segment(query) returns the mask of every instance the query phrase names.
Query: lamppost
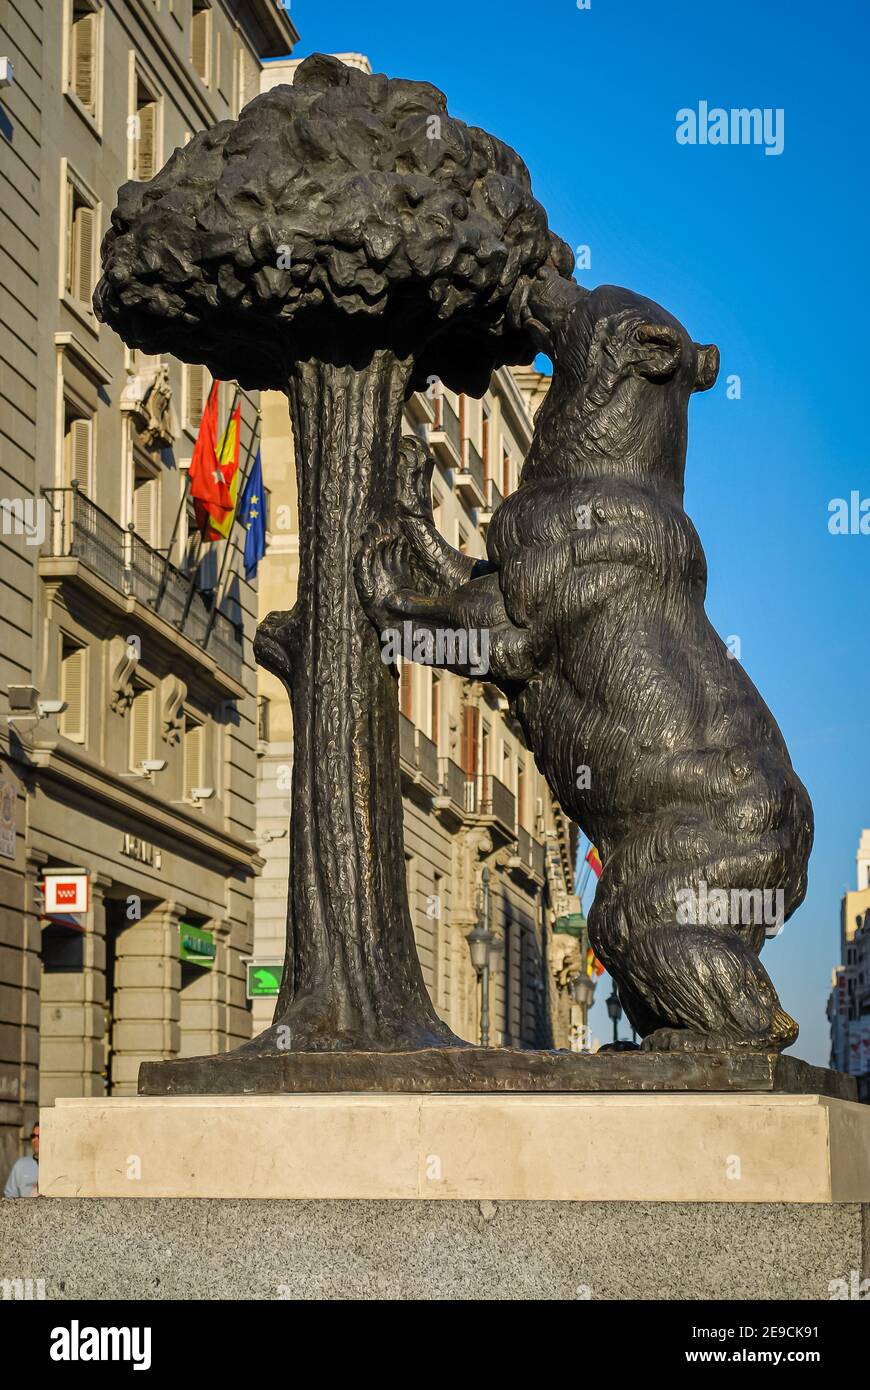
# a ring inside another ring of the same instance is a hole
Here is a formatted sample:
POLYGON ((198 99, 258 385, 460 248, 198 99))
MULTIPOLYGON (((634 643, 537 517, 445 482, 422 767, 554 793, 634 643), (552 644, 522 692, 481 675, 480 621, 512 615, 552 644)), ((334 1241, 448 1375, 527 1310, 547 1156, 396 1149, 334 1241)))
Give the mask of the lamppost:
POLYGON ((589 1035, 588 1020, 588 1010, 594 999, 595 981, 582 970, 571 977, 568 988, 573 1004, 578 1006, 583 1022, 578 1025, 572 1018, 571 1033, 571 1051, 583 1052, 588 1046, 586 1039, 589 1035))
POLYGON ((608 1014, 613 1023, 613 1043, 619 1042, 618 1033, 618 1025, 622 1015, 622 1008, 616 992, 616 987, 614 982, 612 990, 606 1001, 606 1005, 608 1014))
POLYGON ((489 997, 492 958, 501 950, 502 945, 490 928, 490 870, 486 866, 482 872, 482 905, 477 925, 466 936, 472 963, 481 987, 480 1024, 480 1046, 489 1046, 490 1022, 489 997))

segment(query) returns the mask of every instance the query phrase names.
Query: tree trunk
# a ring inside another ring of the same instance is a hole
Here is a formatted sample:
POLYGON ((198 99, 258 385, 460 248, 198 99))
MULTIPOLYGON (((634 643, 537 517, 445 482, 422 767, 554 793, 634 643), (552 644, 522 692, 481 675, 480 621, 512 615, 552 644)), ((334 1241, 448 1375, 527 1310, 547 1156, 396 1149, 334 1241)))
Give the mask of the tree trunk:
POLYGON ((382 350, 363 371, 314 360, 297 364, 289 388, 298 475, 300 563, 297 602, 291 612, 270 614, 257 633, 257 658, 284 679, 291 699, 294 739, 288 932, 285 971, 272 1028, 249 1045, 254 1048, 395 1050, 460 1043, 435 1013, 424 984, 408 908, 405 878, 395 670, 382 662, 379 637, 358 601, 353 566, 363 532, 372 521, 390 514, 395 495, 402 408, 411 363, 382 350))

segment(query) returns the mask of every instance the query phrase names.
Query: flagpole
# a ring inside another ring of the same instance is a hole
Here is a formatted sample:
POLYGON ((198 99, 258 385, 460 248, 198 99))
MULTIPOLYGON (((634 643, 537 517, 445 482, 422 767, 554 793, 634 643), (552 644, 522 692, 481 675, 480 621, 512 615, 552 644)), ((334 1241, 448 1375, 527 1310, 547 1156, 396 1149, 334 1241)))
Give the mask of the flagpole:
POLYGON ((217 616, 221 587, 227 564, 232 548, 232 540, 238 512, 238 505, 243 495, 248 476, 254 444, 260 433, 261 412, 258 408, 256 422, 253 428, 237 491, 237 501, 226 540, 225 548, 215 588, 213 605, 209 617, 203 642, 203 648, 207 646, 217 616))
MULTIPOLYGON (((179 632, 183 631, 193 600, 196 578, 200 561, 203 541, 203 534, 201 529, 198 533, 198 541, 190 575, 190 581, 182 614, 177 624, 179 632)), ((237 382, 232 405, 222 437, 225 435, 230 423, 238 401, 240 388, 237 382)), ((210 625, 206 634, 205 642, 207 641, 210 630, 210 625)), ((218 388, 221 382, 216 381, 218 388)))

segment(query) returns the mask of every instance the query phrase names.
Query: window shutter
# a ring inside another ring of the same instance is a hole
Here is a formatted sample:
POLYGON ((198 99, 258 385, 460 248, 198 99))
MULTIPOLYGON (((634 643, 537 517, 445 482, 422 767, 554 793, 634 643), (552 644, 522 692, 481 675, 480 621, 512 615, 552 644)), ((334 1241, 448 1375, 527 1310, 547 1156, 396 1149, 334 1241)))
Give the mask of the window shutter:
POLYGON ((138 690, 133 701, 131 713, 131 768, 136 771, 140 771, 140 764, 151 757, 151 690, 138 690))
POLYGON ((149 479, 140 483, 135 487, 134 496, 134 529, 138 535, 150 545, 154 545, 154 532, 156 489, 156 479, 149 479))
POLYGON ((91 484, 91 467, 93 423, 86 419, 75 419, 70 424, 70 473, 69 482, 78 484, 85 492, 89 491, 91 484))
POLYGON ((151 101, 142 106, 137 113, 139 124, 139 136, 137 148, 136 177, 139 181, 147 181, 153 178, 156 172, 156 147, 157 105, 156 101, 151 101))
POLYGON ((67 649, 62 658, 61 681, 61 699, 67 703, 67 709, 62 713, 60 723, 61 732, 66 736, 77 741, 84 741, 85 689, 85 675, 86 647, 67 649))
POLYGON ((477 768, 479 713, 477 707, 466 705, 464 709, 462 750, 463 768, 467 776, 476 776, 477 768))
POLYGON ((203 736, 203 726, 191 722, 187 724, 184 743, 184 791, 186 796, 190 795, 193 789, 201 786, 201 771, 203 736))
POLYGON ((195 433, 199 430, 206 401, 206 368, 200 364, 189 364, 186 368, 186 386, 187 420, 188 428, 195 433))
POLYGON ((207 9, 203 9, 193 14, 192 25, 192 39, 191 56, 193 67, 207 86, 209 82, 209 56, 210 14, 207 9))
POLYGON ((96 219, 94 209, 81 206, 75 212, 74 234, 75 252, 75 282, 74 291, 76 298, 90 308, 93 291, 93 273, 95 226, 96 219))
POLYGON ((82 17, 72 27, 72 85, 74 92, 85 108, 91 115, 95 115, 96 107, 96 80, 97 14, 91 13, 82 17))
POLYGON ((413 664, 403 658, 400 671, 400 704, 401 712, 409 719, 413 718, 413 664))

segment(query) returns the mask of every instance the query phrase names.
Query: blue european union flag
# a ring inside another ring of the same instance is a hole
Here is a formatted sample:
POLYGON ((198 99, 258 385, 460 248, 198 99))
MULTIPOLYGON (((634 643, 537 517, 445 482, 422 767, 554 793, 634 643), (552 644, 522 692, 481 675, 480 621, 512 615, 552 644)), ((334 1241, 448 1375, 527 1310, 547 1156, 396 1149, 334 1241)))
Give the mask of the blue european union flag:
POLYGON ((266 550, 266 502, 263 484, 260 448, 258 449, 253 468, 244 488, 239 511, 239 517, 246 531, 244 549, 245 578, 250 581, 256 576, 258 564, 266 550))

